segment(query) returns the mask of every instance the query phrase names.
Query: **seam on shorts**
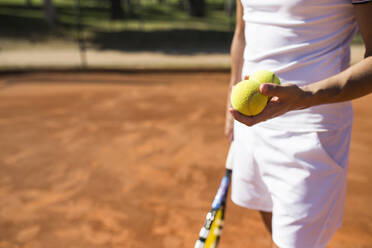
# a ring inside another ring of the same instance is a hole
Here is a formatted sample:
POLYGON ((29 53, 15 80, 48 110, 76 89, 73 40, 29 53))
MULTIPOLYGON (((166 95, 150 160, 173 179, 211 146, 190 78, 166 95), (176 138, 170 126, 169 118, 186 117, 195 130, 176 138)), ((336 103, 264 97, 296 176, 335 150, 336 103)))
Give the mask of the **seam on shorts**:
POLYGON ((343 161, 345 163, 338 163, 340 162, 336 160, 330 152, 328 152, 324 144, 320 135, 321 132, 315 132, 315 138, 319 146, 324 154, 325 155, 329 158, 330 162, 331 162, 330 165, 340 172, 344 174, 347 169, 349 163, 350 151, 351 135, 352 125, 343 128, 337 131, 347 132, 349 137, 347 138, 348 140, 346 144, 344 144, 346 147, 347 159, 343 161))
MULTIPOLYGON (((321 234, 325 234, 324 233, 324 232, 327 228, 329 225, 330 220, 331 218, 331 214, 334 210, 337 204, 336 205, 337 200, 335 199, 333 199, 332 203, 334 203, 332 209, 331 207, 328 211, 326 221, 325 219, 323 226, 322 224, 322 229, 321 234)), ((318 244, 320 241, 322 235, 321 236, 320 234, 315 243, 315 245, 319 245, 318 244)), ((331 237, 329 238, 333 238, 332 237, 337 230, 339 228, 335 228, 332 232, 333 233, 331 237)), ((343 171, 340 176, 340 177, 344 177, 345 172, 343 171)), ((330 239, 326 242, 328 243, 330 239)), ((315 246, 317 247, 319 246, 315 246)))
MULTIPOLYGON (((322 242, 322 238, 323 236, 329 228, 330 222, 332 219, 331 213, 333 213, 338 204, 333 204, 333 207, 329 208, 327 214, 327 216, 324 221, 320 228, 321 230, 318 236, 313 244, 315 245, 310 247, 313 248, 326 248, 329 242, 337 231, 342 225, 342 221, 337 221, 336 225, 331 225, 332 229, 330 233, 327 234, 328 238, 326 242, 322 242)), ((282 240, 277 236, 272 235, 273 242, 279 247, 293 247, 293 245, 288 245, 288 244, 284 242, 279 242, 282 240)), ((346 171, 344 171, 338 175, 341 181, 342 180, 347 180, 343 178, 347 175, 346 171)), ((337 202, 339 198, 337 197, 332 200, 332 204, 333 203, 337 202)), ((301 247, 309 248, 311 248, 307 246, 303 246, 301 247)))

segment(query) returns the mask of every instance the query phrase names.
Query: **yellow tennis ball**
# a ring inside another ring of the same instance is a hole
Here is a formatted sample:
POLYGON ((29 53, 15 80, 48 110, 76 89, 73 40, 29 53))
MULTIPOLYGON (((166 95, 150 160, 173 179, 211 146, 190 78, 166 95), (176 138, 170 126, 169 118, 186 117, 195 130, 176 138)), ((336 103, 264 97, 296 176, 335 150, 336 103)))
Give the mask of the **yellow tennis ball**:
POLYGON ((273 72, 266 70, 260 70, 255 72, 248 78, 254 80, 262 84, 263 83, 269 83, 280 84, 280 80, 279 79, 273 72))
POLYGON ((268 97, 260 93, 259 88, 260 84, 257 80, 248 79, 250 80, 245 80, 238 83, 233 87, 231 94, 231 101, 232 107, 241 113, 248 116, 253 116, 259 114, 265 107, 268 101, 268 97))

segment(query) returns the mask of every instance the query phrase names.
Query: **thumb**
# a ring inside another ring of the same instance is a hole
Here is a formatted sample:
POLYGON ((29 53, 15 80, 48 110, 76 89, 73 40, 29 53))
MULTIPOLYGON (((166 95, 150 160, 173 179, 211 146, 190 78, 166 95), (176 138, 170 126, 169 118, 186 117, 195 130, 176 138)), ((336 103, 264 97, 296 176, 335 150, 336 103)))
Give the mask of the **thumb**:
POLYGON ((282 85, 271 84, 269 83, 265 83, 261 85, 259 89, 262 94, 268 96, 276 96, 281 97, 286 96, 290 93, 288 88, 282 85))

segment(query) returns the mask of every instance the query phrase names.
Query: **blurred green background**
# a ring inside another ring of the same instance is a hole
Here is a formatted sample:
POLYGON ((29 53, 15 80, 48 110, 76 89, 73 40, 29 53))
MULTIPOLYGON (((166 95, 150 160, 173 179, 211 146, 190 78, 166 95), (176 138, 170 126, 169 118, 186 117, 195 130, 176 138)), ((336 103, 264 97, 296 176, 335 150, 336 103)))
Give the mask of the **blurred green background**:
POLYGON ((218 52, 228 52, 232 36, 235 19, 228 4, 235 1, 215 0, 207 0, 204 4, 204 10, 201 16, 196 16, 190 13, 188 0, 122 0, 118 12, 118 6, 112 7, 112 2, 108 0, 55 0, 51 1, 54 7, 54 21, 48 25, 45 9, 45 3, 41 0, 0 0, 0 23, 2 48, 15 46, 23 41, 38 43, 56 40, 68 43, 79 38, 77 32, 79 28, 79 12, 78 5, 80 5, 80 10, 82 34, 88 46, 100 49, 111 49, 129 51, 159 51, 173 53, 218 52))
MULTIPOLYGON (((235 0, 0 0, 0 69, 19 67, 25 68, 59 66, 85 66, 129 68, 136 67, 151 68, 156 64, 162 65, 158 68, 181 67, 194 67, 198 68, 203 64, 208 64, 212 67, 229 68, 229 60, 228 56, 235 23, 235 0), (140 57, 137 53, 149 53, 140 57), (200 55, 196 59, 193 55, 200 55)), ((353 42, 356 46, 363 43, 358 33, 353 42)))

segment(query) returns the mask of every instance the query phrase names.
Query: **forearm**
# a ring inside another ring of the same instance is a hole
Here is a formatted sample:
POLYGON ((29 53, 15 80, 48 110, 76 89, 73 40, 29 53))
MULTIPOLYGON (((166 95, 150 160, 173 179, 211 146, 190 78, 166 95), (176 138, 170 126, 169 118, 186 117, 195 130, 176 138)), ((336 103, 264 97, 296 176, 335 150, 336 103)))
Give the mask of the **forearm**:
POLYGON ((317 105, 334 103, 352 100, 368 94, 372 92, 372 56, 367 56, 365 59, 334 76, 318 82, 302 87, 305 96, 304 107, 309 107, 317 105))
POLYGON ((304 107, 308 107, 323 104, 340 102, 352 100, 368 94, 372 92, 372 30, 370 26, 372 19, 372 2, 353 6, 355 15, 361 35, 365 45, 366 50, 364 59, 358 63, 350 67, 344 71, 334 76, 316 83, 303 87, 304 93, 304 107))
POLYGON ((231 61, 231 68, 230 81, 229 90, 231 90, 232 86, 241 80, 242 69, 243 63, 243 57, 245 46, 245 38, 244 34, 245 30, 245 23, 243 19, 243 9, 242 4, 240 0, 236 0, 236 24, 233 39, 231 45, 230 53, 231 61))
POLYGON ((240 81, 241 81, 242 68, 243 64, 243 57, 245 45, 245 40, 243 30, 237 30, 239 31, 235 31, 235 33, 232 42, 230 54, 231 60, 231 66, 230 83, 230 87, 240 81))
POLYGON ((230 54, 231 60, 230 85, 229 83, 229 86, 227 100, 227 106, 229 109, 230 105, 230 95, 232 87, 238 82, 241 81, 242 68, 243 64, 243 56, 245 44, 244 34, 240 31, 235 31, 235 33, 232 42, 230 54))

